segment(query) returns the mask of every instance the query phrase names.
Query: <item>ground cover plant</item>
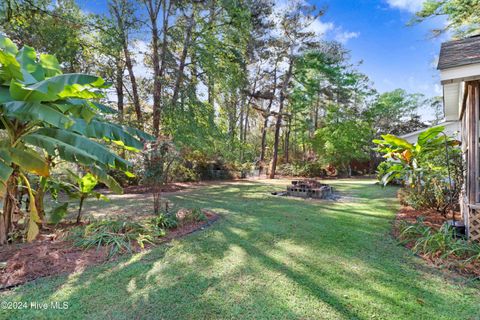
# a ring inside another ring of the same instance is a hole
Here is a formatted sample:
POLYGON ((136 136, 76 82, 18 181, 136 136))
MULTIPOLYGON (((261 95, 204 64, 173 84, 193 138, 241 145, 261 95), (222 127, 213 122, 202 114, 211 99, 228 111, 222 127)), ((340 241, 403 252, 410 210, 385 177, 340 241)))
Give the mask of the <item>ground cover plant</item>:
MULTIPOLYGON (((286 180, 224 183, 169 195, 168 199, 183 207, 207 207, 222 214, 223 218, 210 228, 148 251, 69 275, 42 279, 2 294, 1 299, 5 301, 69 301, 69 308, 65 310, 1 310, 0 317, 15 319, 37 319, 59 317, 100 319, 104 318, 129 319, 140 313, 144 319, 173 318, 200 318, 292 319, 305 318, 328 319, 475 319, 480 312, 478 284, 465 278, 442 272, 421 260, 390 237, 391 224, 399 207, 395 199, 397 188, 376 186, 373 180, 354 179, 329 181, 344 198, 336 202, 281 198, 270 195, 272 189, 283 190, 290 181, 286 180)), ((107 203, 89 200, 84 210, 100 216, 108 209, 107 203)), ((122 207, 140 208, 139 195, 134 195, 138 198, 113 198, 111 202, 122 207)))

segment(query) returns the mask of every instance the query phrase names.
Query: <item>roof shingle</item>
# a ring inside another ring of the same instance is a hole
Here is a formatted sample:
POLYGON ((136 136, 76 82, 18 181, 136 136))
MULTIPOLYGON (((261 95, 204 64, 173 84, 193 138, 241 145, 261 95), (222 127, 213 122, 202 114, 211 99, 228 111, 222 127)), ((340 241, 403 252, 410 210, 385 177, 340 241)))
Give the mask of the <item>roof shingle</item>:
POLYGON ((446 42, 441 44, 441 49, 437 68, 440 70, 456 67, 478 63, 480 63, 480 35, 476 35, 465 39, 446 42))

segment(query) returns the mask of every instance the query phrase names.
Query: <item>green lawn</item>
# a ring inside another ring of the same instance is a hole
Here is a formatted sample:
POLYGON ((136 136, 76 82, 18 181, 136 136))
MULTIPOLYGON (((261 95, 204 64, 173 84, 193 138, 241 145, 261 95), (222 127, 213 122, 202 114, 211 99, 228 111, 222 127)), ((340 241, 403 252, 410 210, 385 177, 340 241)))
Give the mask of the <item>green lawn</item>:
MULTIPOLYGON (((286 181, 276 181, 277 186, 265 181, 224 184, 171 195, 170 199, 180 206, 199 206, 220 212, 224 217, 210 228, 143 253, 128 257, 72 275, 41 279, 10 292, 0 294, 0 299, 5 301, 69 302, 68 310, 0 310, 0 319, 47 319, 55 318, 82 319, 427 319, 480 319, 480 291, 478 283, 444 273, 429 266, 396 243, 390 234, 392 220, 398 207, 393 188, 381 189, 371 180, 346 180, 330 181, 345 197, 340 202, 320 202, 271 196, 269 191, 282 189, 286 181)), ((116 204, 117 199, 109 203, 134 212, 143 205, 141 199, 130 199, 128 203, 116 204)), ((98 202, 91 202, 90 209, 95 208, 98 202)), ((104 210, 104 203, 97 210, 104 210)))

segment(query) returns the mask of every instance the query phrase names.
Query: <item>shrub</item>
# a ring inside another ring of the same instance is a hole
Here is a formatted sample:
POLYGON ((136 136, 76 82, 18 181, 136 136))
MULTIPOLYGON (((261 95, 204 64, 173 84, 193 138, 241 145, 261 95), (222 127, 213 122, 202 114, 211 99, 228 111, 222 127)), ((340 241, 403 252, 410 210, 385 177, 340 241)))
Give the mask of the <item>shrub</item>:
MULTIPOLYGON (((385 181, 384 177, 388 174, 390 169, 395 163, 396 162, 390 161, 382 161, 378 166, 376 172, 376 178, 377 178, 379 182, 381 182, 385 181)), ((393 177, 386 182, 389 184, 400 185, 401 183, 400 177, 393 177)))
POLYGON ((184 225, 190 223, 204 221, 208 220, 206 216, 200 208, 187 209, 183 208, 177 211, 176 218, 180 225, 184 225))
POLYGON ((377 150, 384 153, 386 157, 393 160, 388 163, 379 166, 378 175, 384 185, 395 180, 400 180, 406 189, 404 195, 405 202, 416 208, 432 208, 446 215, 449 210, 458 210, 459 197, 463 183, 463 161, 460 148, 458 146, 459 141, 443 136, 444 127, 433 127, 421 133, 416 143, 412 144, 404 139, 391 135, 382 135, 383 140, 373 140, 379 146, 377 150))
POLYGON ((312 178, 317 177, 322 177, 326 176, 326 171, 320 163, 316 162, 308 162, 304 163, 298 162, 288 163, 280 165, 277 171, 280 175, 299 177, 308 177, 312 178))
POLYGON ((151 223, 155 225, 160 228, 167 229, 172 229, 177 227, 178 226, 178 222, 176 216, 166 213, 161 213, 155 217, 151 219, 151 223))
POLYGON ((174 181, 179 182, 192 182, 199 181, 199 175, 193 168, 189 167, 187 163, 181 162, 180 162, 172 164, 171 173, 170 175, 174 181))
POLYGON ((444 259, 455 257, 466 263, 471 262, 480 262, 480 244, 469 242, 461 238, 457 238, 455 234, 455 230, 447 224, 445 224, 438 230, 425 225, 422 220, 420 220, 413 224, 403 223, 400 226, 400 238, 404 243, 413 242, 412 250, 415 252, 424 254, 432 257, 444 259))
POLYGON ((132 244, 137 243, 142 249, 146 243, 153 243, 157 237, 161 237, 165 235, 165 231, 156 224, 149 222, 144 223, 115 220, 104 220, 91 223, 85 227, 80 227, 74 230, 70 237, 73 241, 74 245, 86 249, 93 248, 108 247, 108 259, 120 253, 132 251, 132 244))

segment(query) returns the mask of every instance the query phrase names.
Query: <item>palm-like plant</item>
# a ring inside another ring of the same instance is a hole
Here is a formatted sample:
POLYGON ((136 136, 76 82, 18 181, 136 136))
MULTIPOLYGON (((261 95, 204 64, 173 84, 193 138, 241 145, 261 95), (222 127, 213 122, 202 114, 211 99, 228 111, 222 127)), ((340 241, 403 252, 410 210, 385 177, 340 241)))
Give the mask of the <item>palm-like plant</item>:
POLYGON ((128 173, 129 163, 108 148, 110 142, 130 150, 138 150, 143 148, 143 140, 151 140, 151 136, 133 128, 126 127, 106 121, 104 115, 115 111, 94 101, 103 97, 101 90, 107 86, 100 77, 82 74, 62 74, 61 67, 54 56, 46 54, 38 54, 31 48, 25 45, 20 51, 11 40, 0 35, 0 198, 3 198, 3 210, 0 214, 0 244, 5 243, 13 226, 12 217, 17 210, 16 195, 20 182, 26 188, 31 199, 27 223, 27 241, 33 240, 39 232, 38 224, 40 220, 33 198, 33 192, 26 175, 28 173, 44 177, 49 177, 52 159, 58 158, 80 165, 116 192, 121 192, 120 185, 105 172, 112 167, 128 173))
POLYGON ((377 151, 383 153, 385 158, 392 160, 395 162, 387 171, 387 173, 383 176, 382 181, 385 185, 393 179, 399 178, 405 182, 408 186, 420 188, 423 173, 427 169, 422 161, 432 153, 444 150, 446 142, 448 146, 453 146, 458 145, 458 141, 448 138, 443 134, 444 126, 439 126, 430 128, 420 134, 416 143, 412 144, 402 138, 390 134, 382 135, 383 140, 373 140, 374 143, 378 145, 377 151))

